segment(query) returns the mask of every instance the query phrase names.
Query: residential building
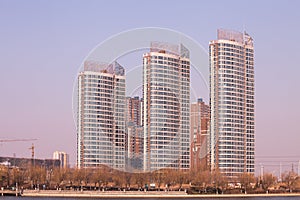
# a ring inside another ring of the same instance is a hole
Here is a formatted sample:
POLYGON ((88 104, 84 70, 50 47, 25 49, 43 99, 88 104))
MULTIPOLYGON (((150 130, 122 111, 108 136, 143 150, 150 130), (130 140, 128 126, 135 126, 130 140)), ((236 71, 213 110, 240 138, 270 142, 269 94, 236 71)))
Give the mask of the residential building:
POLYGON ((134 122, 137 126, 141 126, 142 124, 142 100, 137 96, 135 97, 127 97, 126 100, 127 118, 126 116, 128 122, 134 122))
POLYGON ((61 160, 60 161, 60 167, 63 168, 68 168, 69 166, 69 155, 67 153, 58 151, 55 151, 53 154, 53 159, 61 160))
POLYGON ((152 42, 150 52, 143 54, 143 98, 144 152, 144 171, 151 171, 166 168, 185 170, 190 169, 190 131, 189 127, 190 123, 190 66, 189 51, 182 44, 178 45, 174 45, 157 42, 152 42))
POLYGON ((143 143, 144 141, 143 128, 142 126, 138 126, 133 122, 128 122, 127 125, 126 145, 127 158, 126 163, 126 171, 131 172, 139 172, 143 170, 143 143))
POLYGON ((121 65, 116 62, 109 65, 91 61, 84 62, 84 70, 78 74, 78 110, 77 143, 77 165, 79 168, 86 167, 95 167, 104 165, 120 170, 125 169, 125 137, 126 133, 125 126, 125 70, 121 65))
POLYGON ((254 53, 253 40, 246 32, 244 33, 220 29, 218 32, 218 39, 214 40, 209 43, 210 71, 210 104, 211 110, 210 133, 210 152, 211 150, 210 164, 212 170, 217 170, 229 177, 234 178, 240 174, 245 172, 254 173, 254 155, 255 151, 254 143, 255 139, 254 114, 254 53))
POLYGON ((143 136, 142 117, 142 100, 137 96, 135 97, 127 97, 126 100, 126 144, 125 146, 127 158, 126 159, 126 171, 132 171, 130 172, 137 171, 141 171, 143 168, 143 140, 144 134, 143 136))
POLYGON ((197 102, 191 104, 190 117, 190 123, 191 143, 191 147, 190 151, 191 159, 190 164, 191 166, 191 170, 197 171, 200 170, 206 170, 208 165, 209 153, 209 143, 208 132, 210 117, 210 109, 208 105, 204 102, 202 98, 199 98, 197 102))

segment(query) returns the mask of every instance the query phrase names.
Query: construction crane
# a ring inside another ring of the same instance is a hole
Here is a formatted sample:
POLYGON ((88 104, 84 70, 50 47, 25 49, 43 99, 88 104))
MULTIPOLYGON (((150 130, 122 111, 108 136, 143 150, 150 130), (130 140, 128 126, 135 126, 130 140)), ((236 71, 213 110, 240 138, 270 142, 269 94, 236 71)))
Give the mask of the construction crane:
MULTIPOLYGON (((11 142, 24 142, 31 141, 35 141, 38 139, 0 139, 0 143, 11 142)), ((33 160, 34 158, 34 144, 31 144, 33 145, 29 148, 31 151, 31 156, 33 160)))
POLYGON ((33 160, 34 158, 34 150, 35 148, 33 143, 32 146, 28 149, 31 150, 31 154, 33 160))
POLYGON ((6 142, 19 142, 34 141, 38 139, 0 139, 0 143, 3 142, 3 143, 6 142))

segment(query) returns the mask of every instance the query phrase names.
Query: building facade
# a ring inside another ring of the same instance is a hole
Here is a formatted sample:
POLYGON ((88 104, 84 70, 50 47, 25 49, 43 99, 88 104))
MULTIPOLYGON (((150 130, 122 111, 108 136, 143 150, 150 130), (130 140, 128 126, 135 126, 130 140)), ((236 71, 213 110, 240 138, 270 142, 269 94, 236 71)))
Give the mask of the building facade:
POLYGON ((150 52, 143 55, 143 98, 144 152, 144 171, 151 171, 165 168, 180 169, 184 170, 190 168, 190 132, 189 128, 190 122, 189 114, 190 108, 190 68, 189 51, 182 45, 173 45, 156 42, 152 42, 150 52))
POLYGON ((209 156, 209 143, 208 132, 210 117, 210 109, 208 105, 200 98, 197 102, 191 104, 190 117, 190 122, 191 144, 191 148, 190 150, 191 160, 190 162, 191 170, 197 171, 198 170, 206 170, 207 168, 209 156))
POLYGON ((210 137, 210 162, 212 170, 218 170, 228 176, 233 178, 240 174, 245 172, 254 173, 254 143, 255 139, 254 128, 254 54, 253 39, 246 33, 224 30, 218 30, 218 39, 211 41, 209 45, 210 69, 210 100, 211 114, 210 137))
POLYGON ((143 141, 144 134, 143 136, 142 117, 142 99, 141 99, 137 96, 135 97, 127 97, 126 100, 126 153, 127 157, 126 158, 126 171, 133 172, 142 171, 143 169, 143 141))
POLYGON ((126 108, 127 116, 126 118, 128 122, 132 122, 136 124, 137 126, 141 126, 142 124, 142 99, 141 99, 137 96, 135 97, 126 97, 126 108))
POLYGON ((88 61, 84 63, 84 70, 78 74, 78 115, 77 138, 77 165, 79 168, 86 167, 95 167, 104 165, 118 169, 125 169, 125 137, 126 133, 125 126, 125 71, 123 67, 116 62, 109 65, 105 64, 100 64, 96 62, 88 61))
POLYGON ((69 166, 69 155, 67 153, 58 151, 55 151, 53 154, 53 159, 57 159, 60 160, 60 167, 63 168, 68 168, 69 166))
POLYGON ((143 128, 142 126, 138 126, 134 123, 132 122, 128 122, 127 125, 126 146, 126 151, 127 155, 126 162, 126 171, 129 172, 139 172, 143 171, 143 152, 144 154, 143 147, 144 137, 143 132, 143 128))
POLYGON ((38 167, 42 167, 46 169, 51 169, 58 168, 62 165, 61 164, 59 159, 39 159, 33 158, 35 159, 30 158, 26 158, 8 157, 0 157, 0 166, 2 165, 8 167, 17 167, 21 169, 28 169, 35 166, 38 167))

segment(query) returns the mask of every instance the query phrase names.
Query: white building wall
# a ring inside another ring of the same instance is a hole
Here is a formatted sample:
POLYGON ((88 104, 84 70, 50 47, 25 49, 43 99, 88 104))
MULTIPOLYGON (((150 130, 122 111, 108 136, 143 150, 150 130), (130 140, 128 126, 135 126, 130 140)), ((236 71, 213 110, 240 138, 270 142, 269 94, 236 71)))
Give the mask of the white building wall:
POLYGON ((97 66, 79 73, 79 84, 78 119, 78 123, 77 166, 80 167, 95 167, 103 165, 119 169, 125 169, 125 96, 125 82, 124 69, 116 63, 109 65, 107 69, 102 69, 97 66), (123 70, 121 74, 120 74, 119 70, 123 70))
POLYGON ((144 123, 144 171, 156 170, 164 168, 183 169, 189 169, 190 151, 189 113, 190 105, 190 66, 189 59, 181 57, 177 54, 170 53, 163 51, 153 51, 143 55, 143 101, 144 123))
POLYGON ((211 115, 210 140, 210 150, 211 154, 210 163, 213 170, 219 170, 230 177, 236 177, 238 174, 246 172, 254 173, 254 90, 253 47, 252 38, 246 34, 238 33, 225 32, 220 31, 220 39, 210 42, 210 93, 211 115))

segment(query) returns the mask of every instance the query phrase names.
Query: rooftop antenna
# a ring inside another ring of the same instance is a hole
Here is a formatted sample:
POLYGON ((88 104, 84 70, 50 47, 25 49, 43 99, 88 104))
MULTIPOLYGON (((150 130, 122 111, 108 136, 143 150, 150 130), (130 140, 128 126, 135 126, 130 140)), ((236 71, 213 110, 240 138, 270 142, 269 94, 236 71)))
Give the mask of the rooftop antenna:
POLYGON ((245 43, 245 37, 246 31, 245 24, 243 24, 243 43, 245 43))

